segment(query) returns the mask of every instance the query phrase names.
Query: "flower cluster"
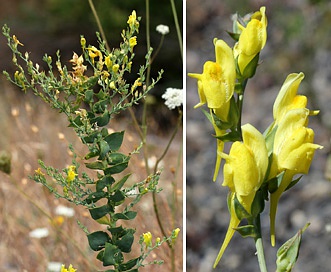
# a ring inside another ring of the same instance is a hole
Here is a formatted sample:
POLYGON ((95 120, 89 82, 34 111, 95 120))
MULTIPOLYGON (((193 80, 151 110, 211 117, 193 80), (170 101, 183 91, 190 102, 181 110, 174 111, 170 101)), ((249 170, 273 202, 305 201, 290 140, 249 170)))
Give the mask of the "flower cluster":
POLYGON ((264 201, 270 197, 270 222, 271 244, 275 246, 275 217, 278 201, 281 195, 300 179, 294 179, 295 175, 308 173, 315 151, 323 147, 314 143, 314 131, 307 127, 309 116, 316 115, 319 111, 312 111, 306 108, 307 104, 307 97, 297 94, 298 87, 304 77, 303 73, 294 73, 289 75, 285 81, 274 103, 273 112, 274 121, 263 134, 250 124, 241 125, 241 118, 245 88, 249 78, 253 77, 259 62, 260 53, 266 44, 267 36, 267 20, 265 7, 261 7, 259 11, 253 13, 247 23, 239 17, 235 24, 234 31, 231 35, 236 41, 232 48, 222 40, 214 39, 216 61, 205 61, 202 74, 189 73, 189 76, 197 79, 198 91, 200 102, 194 107, 196 108, 206 104, 210 111, 205 113, 214 127, 217 141, 217 157, 213 180, 216 182, 222 159, 226 160, 223 169, 223 185, 229 188, 228 204, 230 213, 230 223, 222 246, 214 264, 214 268, 218 264, 235 231, 237 231, 244 236, 256 236, 259 231, 254 224, 264 208, 264 201), (228 155, 224 151, 224 142, 233 142, 228 155), (249 225, 238 227, 242 219, 247 219, 249 225))
POLYGON ((165 103, 166 106, 171 110, 181 106, 183 102, 183 91, 182 89, 172 88, 167 88, 165 93, 162 96, 162 98, 166 100, 165 103))

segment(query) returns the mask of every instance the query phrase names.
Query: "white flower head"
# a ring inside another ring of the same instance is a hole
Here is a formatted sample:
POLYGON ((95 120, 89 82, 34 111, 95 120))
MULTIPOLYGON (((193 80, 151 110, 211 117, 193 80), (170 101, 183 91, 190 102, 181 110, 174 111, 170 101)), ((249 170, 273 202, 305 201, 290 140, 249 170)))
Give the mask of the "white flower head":
POLYGON ((169 33, 169 27, 166 25, 161 24, 156 27, 156 31, 160 33, 161 35, 165 35, 169 33))
POLYGON ((162 96, 162 98, 166 100, 165 103, 166 106, 171 110, 182 105, 183 101, 183 89, 171 88, 167 88, 165 93, 162 96))
POLYGON ((35 238, 39 239, 47 237, 49 234, 49 232, 47 228, 38 228, 36 229, 35 229, 29 233, 29 235, 31 238, 35 238))
POLYGON ((61 205, 60 205, 56 207, 55 212, 57 215, 61 215, 67 217, 73 217, 75 213, 74 209, 61 205))
POLYGON ((47 265, 47 270, 45 271, 50 272, 57 272, 61 271, 62 263, 56 262, 49 262, 47 265))

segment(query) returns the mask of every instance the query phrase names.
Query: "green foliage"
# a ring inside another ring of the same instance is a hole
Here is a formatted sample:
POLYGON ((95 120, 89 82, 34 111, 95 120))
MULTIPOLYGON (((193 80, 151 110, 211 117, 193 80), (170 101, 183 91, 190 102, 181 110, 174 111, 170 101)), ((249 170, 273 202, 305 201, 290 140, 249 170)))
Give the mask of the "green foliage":
MULTIPOLYGON (((17 48, 22 45, 15 36, 10 36, 10 29, 5 25, 2 30, 13 53, 13 62, 17 69, 13 77, 4 72, 8 79, 24 91, 32 90, 34 94, 40 98, 51 107, 66 115, 68 122, 82 142, 89 151, 81 158, 86 167, 92 171, 97 178, 91 178, 87 172, 79 173, 80 165, 77 160, 77 155, 73 147, 69 147, 73 154, 72 165, 62 170, 47 166, 40 160, 40 167, 31 178, 47 187, 56 197, 65 199, 76 204, 85 206, 89 211, 92 219, 101 224, 107 225, 107 231, 97 231, 90 233, 84 227, 91 249, 98 252, 97 258, 106 266, 113 266, 114 270, 107 271, 137 271, 146 257, 145 253, 135 259, 124 262, 124 254, 131 252, 134 239, 135 229, 122 227, 121 221, 133 220, 138 212, 131 210, 147 192, 159 192, 157 186, 160 173, 156 173, 147 177, 144 181, 138 182, 130 187, 126 185, 130 174, 122 175, 118 178, 113 175, 123 173, 128 166, 131 154, 138 152, 139 148, 128 155, 119 152, 124 139, 124 131, 110 133, 107 128, 109 124, 116 115, 142 100, 161 78, 162 70, 157 78, 147 87, 145 81, 151 50, 145 57, 146 62, 140 66, 138 75, 132 83, 126 79, 130 75, 133 63, 136 34, 139 28, 139 22, 133 12, 128 21, 129 27, 122 32, 122 42, 119 47, 108 51, 104 43, 98 34, 99 46, 86 45, 85 37, 81 37, 82 54, 79 56, 75 53, 70 61, 73 68, 62 65, 59 51, 55 61, 46 54, 43 59, 48 67, 48 71, 41 71, 40 66, 30 61, 28 53, 23 54, 17 48), (56 182, 50 182, 47 176, 56 182)), ((158 242, 157 247, 162 244, 158 242)))

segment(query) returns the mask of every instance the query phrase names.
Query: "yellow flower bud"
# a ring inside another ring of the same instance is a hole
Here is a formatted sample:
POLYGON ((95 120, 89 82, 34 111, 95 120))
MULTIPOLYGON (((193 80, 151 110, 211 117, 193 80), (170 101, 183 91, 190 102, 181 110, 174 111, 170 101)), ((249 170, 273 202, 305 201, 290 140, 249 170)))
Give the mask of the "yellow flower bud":
POLYGON ((116 64, 112 66, 112 71, 115 73, 117 73, 119 69, 119 64, 116 64))
POLYGON ((112 66, 111 55, 107 55, 109 56, 105 57, 105 61, 106 67, 109 69, 107 70, 111 69, 112 66))
POLYGON ((239 28, 242 29, 238 42, 234 48, 234 56, 237 60, 239 69, 241 74, 244 74, 245 69, 248 65, 253 59, 264 47, 266 43, 267 37, 267 20, 265 12, 266 8, 261 6, 260 11, 254 13, 251 18, 250 22, 248 23, 246 27, 239 25, 239 28))
POLYGON ((151 247, 152 245, 152 234, 149 232, 145 233, 143 233, 143 240, 146 246, 146 248, 151 247))

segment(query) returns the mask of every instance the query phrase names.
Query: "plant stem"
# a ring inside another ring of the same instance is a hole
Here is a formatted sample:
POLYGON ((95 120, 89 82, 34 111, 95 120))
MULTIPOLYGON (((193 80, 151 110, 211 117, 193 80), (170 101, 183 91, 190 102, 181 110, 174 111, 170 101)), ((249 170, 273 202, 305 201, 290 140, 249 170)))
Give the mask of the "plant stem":
POLYGON ((97 25, 101 35, 102 39, 105 41, 107 50, 109 51, 107 52, 110 52, 110 48, 107 41, 106 36, 104 32, 103 28, 98 15, 96 11, 95 7, 92 0, 88 0, 89 2, 90 7, 94 16, 96 20, 97 25))
POLYGON ((174 1, 175 0, 170 0, 171 5, 172 9, 173 17, 174 15, 174 20, 176 28, 177 35, 180 49, 181 57, 183 61, 183 45, 181 32, 179 24, 178 19, 176 8, 174 1))
POLYGON ((267 267, 266 265, 264 251, 262 238, 261 231, 260 215, 259 215, 255 218, 254 223, 254 225, 256 229, 257 235, 255 238, 255 245, 257 250, 258 264, 259 262, 260 271, 263 272, 267 272, 267 267))

